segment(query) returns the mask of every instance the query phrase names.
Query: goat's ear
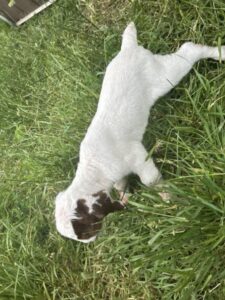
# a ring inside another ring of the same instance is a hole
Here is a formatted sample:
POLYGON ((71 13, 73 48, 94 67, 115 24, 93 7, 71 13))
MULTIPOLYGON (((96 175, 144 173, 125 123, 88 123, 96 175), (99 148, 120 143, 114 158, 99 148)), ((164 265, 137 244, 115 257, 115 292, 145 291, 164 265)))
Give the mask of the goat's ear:
POLYGON ((92 205, 92 209, 89 208, 85 199, 79 199, 77 202, 77 207, 75 213, 76 218, 71 220, 74 231, 77 236, 79 240, 86 240, 91 238, 97 235, 100 230, 102 226, 102 221, 104 217, 110 213, 124 209, 123 204, 117 201, 113 202, 106 192, 101 191, 91 196, 96 198, 92 205))
POLYGON ((109 214, 110 213, 121 210, 125 209, 124 208, 123 204, 117 201, 112 201, 108 194, 103 191, 101 191, 97 193, 92 196, 97 197, 96 201, 93 205, 93 212, 98 218, 102 218, 109 214))
POLYGON ((116 211, 124 210, 125 208, 125 207, 122 203, 118 201, 114 201, 112 204, 113 208, 113 212, 116 211))
POLYGON ((79 199, 77 202, 77 207, 75 213, 76 218, 71 220, 71 221, 74 231, 77 236, 79 240, 87 240, 93 237, 95 237, 100 230, 102 225, 102 221, 101 223, 102 218, 98 218, 95 214, 94 212, 89 212, 89 208, 86 204, 86 200, 84 199, 79 199))

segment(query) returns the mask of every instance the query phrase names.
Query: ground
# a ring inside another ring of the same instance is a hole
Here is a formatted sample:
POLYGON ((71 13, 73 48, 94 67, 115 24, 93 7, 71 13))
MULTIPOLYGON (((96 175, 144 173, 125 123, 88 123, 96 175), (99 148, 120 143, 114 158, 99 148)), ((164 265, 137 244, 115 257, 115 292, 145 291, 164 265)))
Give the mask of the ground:
POLYGON ((144 143, 162 172, 172 196, 170 202, 162 201, 155 189, 142 186, 137 178, 132 178, 131 183, 133 191, 127 211, 108 216, 103 231, 95 243, 86 245, 63 238, 56 232, 53 213, 55 195, 70 183, 74 175, 78 158, 79 145, 94 114, 106 65, 119 51, 122 32, 129 21, 133 20, 137 26, 139 43, 155 52, 165 53, 175 51, 185 40, 219 46, 225 43, 225 1, 186 0, 174 1, 161 0, 129 1, 90 1, 58 0, 54 5, 19 28, 9 27, 6 23, 0 22, 0 141, 1 149, 0 172, 0 299, 68 300, 77 299, 117 300, 180 299, 225 299, 225 175, 225 64, 213 61, 203 61, 195 65, 195 69, 169 94, 159 100, 152 111, 148 127, 144 139, 144 143))

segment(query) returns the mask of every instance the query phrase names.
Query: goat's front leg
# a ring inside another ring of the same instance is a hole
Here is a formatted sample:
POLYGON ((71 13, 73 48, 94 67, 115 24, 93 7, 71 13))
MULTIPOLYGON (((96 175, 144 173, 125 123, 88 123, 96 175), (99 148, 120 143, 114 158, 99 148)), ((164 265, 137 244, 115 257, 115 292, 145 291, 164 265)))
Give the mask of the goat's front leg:
POLYGON ((159 82, 157 82, 158 86, 156 86, 156 97, 162 96, 171 90, 175 86, 179 83, 182 78, 189 72, 195 63, 201 59, 211 58, 215 60, 225 60, 225 46, 221 46, 221 54, 218 47, 211 47, 198 44, 195 44, 191 42, 187 42, 182 45, 177 52, 171 54, 165 55, 154 55, 155 60, 158 66, 159 72, 159 82))
POLYGON ((144 161, 138 166, 136 168, 136 172, 140 178, 142 183, 147 186, 150 186, 158 183, 162 177, 160 172, 156 166, 151 158, 147 159, 149 160, 144 161))
POLYGON ((159 181, 161 177, 161 173, 160 172, 155 165, 152 159, 151 158, 147 159, 148 154, 141 142, 133 142, 135 143, 129 145, 129 154, 125 156, 125 159, 128 164, 131 171, 132 172, 136 174, 140 177, 141 181, 144 185, 149 186, 155 184, 159 181))
POLYGON ((128 193, 126 192, 127 182, 127 177, 126 179, 125 177, 121 179, 114 184, 114 188, 118 191, 121 203, 124 205, 127 205, 128 203, 128 193))

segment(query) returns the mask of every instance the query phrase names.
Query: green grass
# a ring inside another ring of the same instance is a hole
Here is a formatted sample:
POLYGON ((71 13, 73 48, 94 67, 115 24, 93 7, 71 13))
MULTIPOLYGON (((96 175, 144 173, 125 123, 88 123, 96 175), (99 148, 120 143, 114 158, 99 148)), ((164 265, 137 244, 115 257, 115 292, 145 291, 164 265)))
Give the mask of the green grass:
POLYGON ((188 0, 174 1, 161 0, 129 1, 90 1, 59 0, 54 5, 19 28, 12 28, 0 22, 0 137, 1 152, 0 171, 0 299, 67 300, 71 299, 122 300, 189 299, 225 300, 225 129, 225 65, 214 61, 203 61, 197 64, 194 69, 175 89, 156 104, 151 114, 150 124, 145 134, 144 143, 154 157, 168 183, 168 189, 172 196, 170 203, 162 202, 155 189, 142 186, 137 179, 133 178, 134 192, 130 198, 129 211, 108 216, 99 239, 93 244, 85 245, 63 238, 56 232, 53 213, 55 195, 70 183, 74 175, 80 143, 95 112, 105 67, 111 59, 119 50, 122 31, 130 20, 134 20, 138 29, 140 43, 154 52, 166 53, 173 51, 186 40, 212 45, 225 44, 225 5, 223 0, 211 1, 192 1, 188 0))

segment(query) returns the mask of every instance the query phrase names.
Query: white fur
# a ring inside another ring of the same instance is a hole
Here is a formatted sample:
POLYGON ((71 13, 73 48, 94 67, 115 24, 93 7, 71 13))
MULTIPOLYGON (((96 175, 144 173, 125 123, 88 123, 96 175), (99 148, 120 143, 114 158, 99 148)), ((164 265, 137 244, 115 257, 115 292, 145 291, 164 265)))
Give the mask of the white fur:
MULTIPOLYGON (((80 159, 75 178, 69 187, 56 197, 56 225, 59 232, 66 237, 78 240, 71 224, 71 220, 78 199, 85 199, 90 209, 95 200, 91 195, 101 190, 110 191, 113 185, 130 173, 136 173, 145 185, 150 185, 158 181, 161 175, 151 158, 146 161, 147 153, 142 143, 142 139, 148 120, 150 110, 158 98, 170 91, 190 70, 195 62, 203 58, 219 59, 219 48, 197 45, 189 42, 182 45, 177 52, 167 55, 155 55, 137 44, 136 29, 134 23, 130 23, 124 31, 121 50, 108 66, 104 78, 97 111, 80 146, 80 159)), ((225 60, 225 47, 221 47, 221 58, 225 60)), ((94 237, 88 240, 81 240, 88 243, 96 238, 94 237)))

